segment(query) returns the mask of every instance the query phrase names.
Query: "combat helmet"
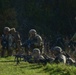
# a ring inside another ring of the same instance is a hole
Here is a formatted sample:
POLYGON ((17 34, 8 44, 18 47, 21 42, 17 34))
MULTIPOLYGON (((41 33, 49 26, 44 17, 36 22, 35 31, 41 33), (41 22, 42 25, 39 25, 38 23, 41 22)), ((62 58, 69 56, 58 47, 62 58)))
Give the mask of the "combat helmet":
POLYGON ((32 29, 28 32, 30 33, 35 32, 33 33, 37 33, 35 29, 32 29))
POLYGON ((40 50, 38 48, 34 48, 33 51, 34 54, 36 54, 40 55, 40 50))
POLYGON ((58 46, 55 46, 53 50, 58 53, 61 53, 62 52, 62 48, 58 46))
POLYGON ((9 32, 10 30, 10 28, 8 27, 4 27, 4 31, 9 32))

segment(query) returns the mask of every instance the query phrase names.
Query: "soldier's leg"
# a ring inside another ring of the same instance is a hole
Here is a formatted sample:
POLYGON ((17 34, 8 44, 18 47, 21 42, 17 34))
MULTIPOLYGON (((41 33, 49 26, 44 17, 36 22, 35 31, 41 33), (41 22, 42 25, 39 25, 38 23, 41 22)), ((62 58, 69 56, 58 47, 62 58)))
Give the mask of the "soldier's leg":
POLYGON ((21 48, 20 42, 18 42, 16 43, 17 47, 17 52, 16 53, 20 52, 21 48))
POLYGON ((11 56, 13 51, 12 50, 11 48, 7 50, 8 57, 9 56, 11 56))
POLYGON ((17 54, 19 52, 20 48, 18 43, 16 43, 15 46, 15 53, 17 54))
POLYGON ((5 53, 5 47, 2 47, 1 53, 1 57, 4 57, 5 53))

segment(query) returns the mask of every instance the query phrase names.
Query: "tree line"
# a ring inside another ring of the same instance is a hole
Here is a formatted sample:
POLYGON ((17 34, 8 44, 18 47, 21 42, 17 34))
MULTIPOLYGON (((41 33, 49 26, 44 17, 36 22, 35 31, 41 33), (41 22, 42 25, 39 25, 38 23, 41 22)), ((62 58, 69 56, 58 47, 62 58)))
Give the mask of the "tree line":
POLYGON ((64 35, 67 35, 74 34, 76 30, 75 31, 76 25, 76 0, 0 0, 0 34, 2 34, 3 28, 6 26, 18 28, 16 29, 18 30, 23 34, 27 34, 27 31, 32 28, 34 28, 41 34, 43 34, 47 36, 53 34, 57 34, 55 33, 59 32, 64 35))

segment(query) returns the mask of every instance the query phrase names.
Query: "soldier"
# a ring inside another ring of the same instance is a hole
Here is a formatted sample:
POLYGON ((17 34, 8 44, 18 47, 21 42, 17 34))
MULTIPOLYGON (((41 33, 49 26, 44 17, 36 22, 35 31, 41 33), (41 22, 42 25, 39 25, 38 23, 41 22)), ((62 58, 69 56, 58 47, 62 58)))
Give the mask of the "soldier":
POLYGON ((38 60, 42 58, 43 60, 44 58, 41 54, 39 49, 38 48, 34 48, 36 49, 33 49, 33 55, 35 60, 38 60))
POLYGON ((22 45, 19 32, 17 32, 15 28, 11 28, 11 33, 13 36, 13 43, 15 50, 16 48, 16 53, 18 53, 19 52, 21 48, 21 43, 22 45))
MULTIPOLYGON (((41 53, 45 52, 44 51, 44 46, 41 36, 37 34, 36 30, 35 29, 31 29, 29 32, 29 38, 27 42, 27 45, 30 51, 32 52, 34 48, 39 48, 41 53)), ((27 52, 28 54, 28 49, 27 52)))
POLYGON ((8 43, 9 47, 9 54, 11 57, 13 50, 13 40, 14 36, 13 38, 12 34, 10 29, 9 36, 8 41, 9 39, 8 43))
POLYGON ((34 48, 33 50, 33 54, 32 55, 34 59, 34 62, 37 63, 43 63, 45 66, 47 63, 47 62, 43 55, 41 53, 39 49, 38 48, 34 48))
POLYGON ((54 52, 55 58, 54 62, 56 63, 60 63, 61 62, 65 64, 66 62, 66 56, 62 54, 62 50, 61 47, 57 46, 55 47, 54 48, 54 52))
POLYGON ((38 63, 43 63, 41 64, 46 65, 48 63, 52 63, 54 60, 54 58, 52 58, 46 54, 41 54, 39 49, 38 48, 34 48, 36 49, 33 49, 33 54, 32 55, 34 59, 35 62, 38 63))
POLYGON ((2 46, 1 57, 4 57, 4 55, 7 49, 8 56, 9 54, 9 36, 10 28, 9 27, 5 27, 1 38, 1 44, 2 46))

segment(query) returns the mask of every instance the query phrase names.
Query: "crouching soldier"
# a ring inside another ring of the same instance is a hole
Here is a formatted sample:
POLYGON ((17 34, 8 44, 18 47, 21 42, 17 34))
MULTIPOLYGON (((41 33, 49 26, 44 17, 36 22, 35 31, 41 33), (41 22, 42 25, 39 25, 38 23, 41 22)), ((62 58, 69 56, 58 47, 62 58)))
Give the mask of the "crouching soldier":
POLYGON ((28 55, 29 51, 32 53, 34 48, 38 48, 43 55, 44 51, 44 46, 41 36, 37 34, 36 30, 35 29, 31 29, 29 32, 29 38, 25 44, 24 45, 24 46, 28 45, 27 46, 26 52, 28 55))
POLYGON ((62 63, 66 64, 66 56, 62 54, 62 50, 61 47, 57 46, 53 48, 55 49, 53 50, 54 52, 55 58, 54 62, 57 63, 62 63))

